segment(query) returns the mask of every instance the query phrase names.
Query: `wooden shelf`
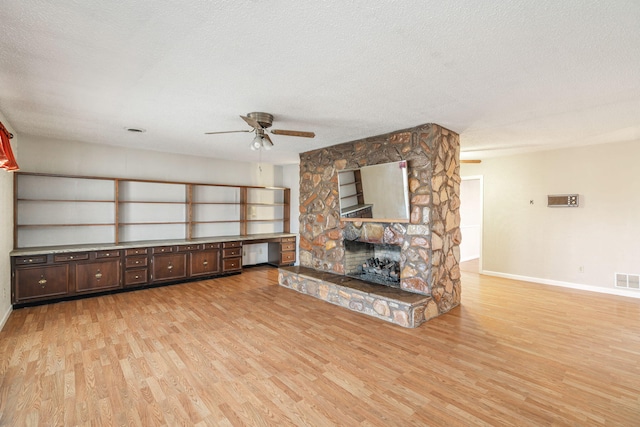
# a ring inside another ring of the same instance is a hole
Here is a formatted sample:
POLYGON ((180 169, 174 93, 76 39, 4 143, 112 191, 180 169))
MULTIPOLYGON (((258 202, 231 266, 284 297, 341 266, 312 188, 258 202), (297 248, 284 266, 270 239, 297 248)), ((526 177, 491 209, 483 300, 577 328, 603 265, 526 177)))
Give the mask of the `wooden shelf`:
POLYGON ((15 199, 19 202, 52 202, 75 203, 85 203, 83 202, 92 203, 115 203, 115 200, 100 200, 78 199, 15 199))
POLYGON ((17 227, 22 228, 38 228, 59 227, 70 227, 101 226, 114 226, 114 223, 69 223, 61 224, 18 224, 17 227))
POLYGON ((237 227, 237 235, 249 235, 248 223, 274 223, 272 232, 290 232, 290 189, 283 187, 266 187, 224 184, 179 182, 154 180, 16 172, 14 178, 14 249, 41 246, 52 246, 51 241, 65 240, 64 244, 89 243, 93 239, 102 244, 107 239, 117 244, 121 241, 139 241, 182 238, 186 240, 220 236, 237 227), (74 231, 73 227, 114 227, 114 233, 88 229, 74 231), (273 208, 282 208, 282 218, 272 219, 263 217, 273 215, 273 208), (27 229, 42 229, 42 231, 27 231, 27 229), (85 220, 95 221, 91 223, 80 223, 85 220), (152 200, 159 195, 162 200, 152 200))

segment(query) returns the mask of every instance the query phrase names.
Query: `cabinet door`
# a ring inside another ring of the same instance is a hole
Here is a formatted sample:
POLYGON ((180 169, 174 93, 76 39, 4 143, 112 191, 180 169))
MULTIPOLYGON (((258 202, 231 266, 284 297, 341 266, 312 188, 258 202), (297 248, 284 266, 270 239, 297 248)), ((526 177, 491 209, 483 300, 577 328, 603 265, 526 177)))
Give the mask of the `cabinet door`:
POLYGON ((193 252, 190 255, 190 276, 198 276, 214 274, 220 272, 220 262, 219 264, 220 252, 217 248, 212 250, 209 250, 193 252))
POLYGON ((187 261, 187 253, 180 253, 176 254, 166 254, 154 255, 152 260, 153 268, 153 273, 152 282, 182 279, 187 277, 186 271, 187 261))
POLYGON ((69 273, 69 265, 61 265, 45 266, 33 268, 17 268, 15 271, 15 302, 22 302, 30 300, 64 296, 68 293, 69 273))
POLYGON ((76 264, 76 291, 81 292, 101 290, 111 289, 120 287, 120 260, 110 260, 90 263, 76 264))

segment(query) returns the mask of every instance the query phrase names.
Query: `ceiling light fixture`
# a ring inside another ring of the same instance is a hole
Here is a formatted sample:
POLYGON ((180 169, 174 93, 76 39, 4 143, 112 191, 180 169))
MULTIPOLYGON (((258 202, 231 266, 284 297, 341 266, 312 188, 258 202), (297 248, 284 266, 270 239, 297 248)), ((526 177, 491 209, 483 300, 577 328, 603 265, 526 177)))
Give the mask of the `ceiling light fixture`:
POLYGON ((262 149, 269 150, 273 147, 273 143, 271 142, 270 138, 266 137, 263 129, 256 129, 255 131, 256 135, 252 141, 250 145, 251 150, 256 151, 262 149))

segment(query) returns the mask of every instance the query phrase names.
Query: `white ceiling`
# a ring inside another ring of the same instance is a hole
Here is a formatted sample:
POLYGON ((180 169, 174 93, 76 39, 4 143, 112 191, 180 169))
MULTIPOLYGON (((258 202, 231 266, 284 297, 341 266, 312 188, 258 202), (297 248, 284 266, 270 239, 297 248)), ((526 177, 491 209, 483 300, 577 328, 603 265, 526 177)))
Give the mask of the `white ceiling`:
POLYGON ((18 133, 227 159, 258 161, 258 154, 249 150, 250 134, 203 135, 205 131, 250 129, 238 115, 261 110, 275 115, 274 128, 315 131, 315 140, 274 135, 275 148, 262 154, 262 160, 277 164, 296 163, 300 152, 427 123, 437 123, 461 134, 463 159, 503 153, 499 148, 530 150, 585 144, 640 140, 640 0, 535 0, 353 1, 235 0, 231 1, 31 0, 4 0, 0 9, 0 110, 18 133), (148 132, 138 135, 124 131, 125 127, 142 127, 148 132))

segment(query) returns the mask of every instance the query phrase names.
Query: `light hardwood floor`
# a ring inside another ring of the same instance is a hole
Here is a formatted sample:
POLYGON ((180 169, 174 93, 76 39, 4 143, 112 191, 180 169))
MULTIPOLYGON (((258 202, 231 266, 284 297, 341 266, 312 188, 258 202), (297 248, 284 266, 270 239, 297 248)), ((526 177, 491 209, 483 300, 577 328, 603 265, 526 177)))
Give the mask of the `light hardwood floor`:
POLYGON ((640 300, 518 282, 463 272, 462 306, 415 329, 404 329, 277 286, 277 269, 257 266, 231 277, 23 309, 14 310, 0 335, 0 425, 37 425, 212 425, 390 426, 399 425, 467 426, 473 425, 543 426, 550 425, 640 425, 640 300))

